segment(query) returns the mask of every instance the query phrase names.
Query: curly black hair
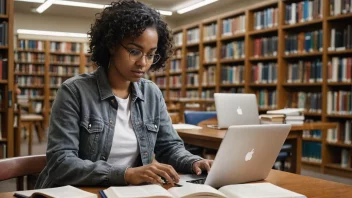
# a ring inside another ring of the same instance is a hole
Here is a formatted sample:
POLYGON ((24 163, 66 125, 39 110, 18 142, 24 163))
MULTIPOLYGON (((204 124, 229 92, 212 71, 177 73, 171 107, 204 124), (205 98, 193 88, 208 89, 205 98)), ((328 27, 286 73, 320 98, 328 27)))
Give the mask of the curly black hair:
POLYGON ((91 59, 99 66, 101 66, 107 69, 111 55, 109 51, 119 44, 121 40, 126 37, 130 37, 134 39, 138 37, 149 27, 155 27, 158 34, 158 44, 156 53, 160 54, 161 57, 159 61, 151 66, 151 70, 154 71, 166 66, 165 63, 172 54, 173 52, 173 42, 171 30, 169 29, 167 24, 163 21, 160 15, 156 10, 149 7, 142 3, 138 2, 135 0, 119 0, 115 2, 112 2, 110 6, 106 7, 102 12, 97 14, 96 17, 95 23, 91 25, 91 29, 88 33, 90 41, 90 53, 92 53, 91 59))

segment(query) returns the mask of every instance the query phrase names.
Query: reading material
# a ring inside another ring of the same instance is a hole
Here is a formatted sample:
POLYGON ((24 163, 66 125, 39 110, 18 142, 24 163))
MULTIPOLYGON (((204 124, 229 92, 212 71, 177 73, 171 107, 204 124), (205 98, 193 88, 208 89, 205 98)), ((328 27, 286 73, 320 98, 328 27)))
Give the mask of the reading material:
POLYGON ((169 198, 173 197, 184 198, 207 197, 227 198, 225 197, 233 198, 276 198, 306 198, 305 196, 282 188, 274 185, 270 183, 255 183, 241 184, 229 185, 222 187, 218 190, 207 185, 195 184, 188 183, 190 184, 185 184, 181 187, 173 187, 167 190, 162 187, 158 185, 133 186, 121 187, 111 187, 103 191, 107 198, 118 198, 122 197, 127 198, 140 198, 144 197, 149 198, 169 198))
POLYGON ((40 189, 34 190, 20 191, 16 191, 14 195, 14 197, 37 197, 56 198, 97 198, 99 197, 95 194, 90 193, 69 185, 66 186, 54 188, 40 189))

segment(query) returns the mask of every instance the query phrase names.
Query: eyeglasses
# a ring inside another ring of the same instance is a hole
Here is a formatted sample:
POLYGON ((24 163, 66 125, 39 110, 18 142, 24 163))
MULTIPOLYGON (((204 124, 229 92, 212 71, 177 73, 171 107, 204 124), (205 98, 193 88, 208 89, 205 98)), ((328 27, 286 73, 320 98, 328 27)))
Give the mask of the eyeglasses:
POLYGON ((130 61, 137 61, 141 59, 144 55, 146 58, 146 62, 149 64, 153 64, 157 63, 160 59, 160 55, 158 54, 145 54, 141 51, 137 49, 129 49, 123 45, 121 44, 120 44, 123 48, 129 52, 129 57, 130 61))

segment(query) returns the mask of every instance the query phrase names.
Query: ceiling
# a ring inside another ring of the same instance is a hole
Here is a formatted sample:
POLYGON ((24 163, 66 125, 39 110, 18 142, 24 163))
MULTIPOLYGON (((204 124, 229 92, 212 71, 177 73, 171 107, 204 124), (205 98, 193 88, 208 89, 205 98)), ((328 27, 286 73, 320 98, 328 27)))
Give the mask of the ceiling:
MULTIPOLYGON (((139 0, 142 2, 156 9, 168 11, 173 11, 173 16, 165 16, 165 19, 176 24, 180 21, 185 20, 202 15, 202 14, 211 12, 215 10, 220 10, 235 2, 240 2, 246 0, 219 0, 216 2, 200 8, 181 15, 176 12, 176 10, 200 1, 202 0, 139 0)), ((58 5, 53 5, 40 15, 44 16, 51 15, 58 16, 73 17, 93 19, 96 13, 101 11, 98 9, 88 8, 74 7, 58 5)), ((39 6, 39 3, 33 3, 18 1, 15 0, 15 13, 18 12, 22 13, 29 14, 29 13, 39 15, 39 14, 32 11, 39 6)), ((109 4, 114 0, 71 0, 81 2, 103 4, 109 4)))

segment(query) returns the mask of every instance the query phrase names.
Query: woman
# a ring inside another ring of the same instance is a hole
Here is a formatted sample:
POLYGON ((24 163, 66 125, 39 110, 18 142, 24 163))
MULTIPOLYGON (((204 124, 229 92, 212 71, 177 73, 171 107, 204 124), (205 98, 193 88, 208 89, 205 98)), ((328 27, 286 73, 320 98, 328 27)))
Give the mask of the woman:
POLYGON ((165 67, 165 63, 172 53, 172 37, 167 25, 156 11, 139 2, 131 0, 123 0, 112 3, 110 7, 105 8, 97 18, 89 33, 92 58, 99 67, 95 72, 78 76, 70 79, 63 83, 57 94, 52 110, 49 129, 47 153, 47 165, 40 175, 37 183, 36 188, 43 188, 66 185, 120 185, 148 183, 162 184, 164 179, 170 184, 176 183, 180 180, 177 172, 193 172, 200 174, 202 170, 209 171, 212 161, 203 159, 186 151, 182 141, 172 126, 162 94, 156 85, 152 82, 141 78, 150 69, 155 70, 165 67), (154 152, 156 161, 153 159, 154 152))

